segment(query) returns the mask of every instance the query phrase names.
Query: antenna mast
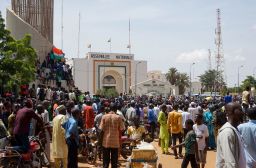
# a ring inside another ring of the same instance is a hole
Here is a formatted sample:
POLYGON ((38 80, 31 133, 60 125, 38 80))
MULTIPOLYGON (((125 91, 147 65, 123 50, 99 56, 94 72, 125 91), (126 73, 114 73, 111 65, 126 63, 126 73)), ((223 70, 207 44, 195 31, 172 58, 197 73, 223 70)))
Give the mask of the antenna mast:
POLYGON ((129 54, 131 54, 131 40, 130 37, 131 39, 131 35, 130 22, 130 18, 129 21, 129 54))
POLYGON ((211 60, 211 51, 212 50, 208 49, 209 54, 208 57, 208 62, 209 60, 208 64, 209 62, 209 67, 208 67, 210 71, 212 69, 211 60))
POLYGON ((224 79, 222 78, 224 78, 223 73, 224 75, 224 61, 223 46, 222 41, 221 28, 221 24, 220 9, 217 9, 217 27, 215 31, 215 36, 216 54, 215 59, 216 63, 216 67, 217 75, 215 85, 215 92, 220 90, 222 87, 224 79))

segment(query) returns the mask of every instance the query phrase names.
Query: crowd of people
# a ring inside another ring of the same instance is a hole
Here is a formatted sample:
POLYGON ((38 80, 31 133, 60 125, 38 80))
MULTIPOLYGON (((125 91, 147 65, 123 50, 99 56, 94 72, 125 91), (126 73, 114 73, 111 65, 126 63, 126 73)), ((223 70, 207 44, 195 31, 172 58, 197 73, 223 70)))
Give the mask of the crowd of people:
POLYGON ((140 97, 136 97, 120 94, 120 96, 115 98, 106 98, 98 96, 91 96, 89 92, 82 93, 77 90, 66 91, 63 89, 56 89, 39 85, 38 87, 32 86, 27 97, 20 98, 10 97, 0 98, 0 130, 1 138, 8 136, 12 141, 13 145, 25 152, 29 150, 28 136, 37 134, 43 130, 45 125, 52 123, 52 131, 47 129, 48 139, 46 147, 48 157, 50 157, 50 141, 52 141, 52 146, 51 151, 55 167, 62 167, 74 168, 78 167, 79 129, 87 130, 94 127, 100 131, 99 137, 102 137, 103 167, 107 168, 111 162, 111 168, 115 168, 119 166, 118 160, 120 151, 121 143, 120 139, 123 134, 135 140, 143 140, 146 136, 152 141, 159 138, 159 144, 164 155, 169 155, 172 151, 174 159, 183 158, 181 168, 186 168, 190 162, 192 168, 204 168, 206 164, 208 150, 217 150, 216 167, 221 168, 231 167, 234 168, 256 168, 256 108, 253 100, 251 102, 249 89, 243 92, 241 100, 235 100, 228 93, 225 97, 217 98, 198 99, 193 97, 178 97, 170 96, 169 98, 144 96, 140 97), (183 152, 183 146, 185 146, 185 152, 183 152))
POLYGON ((38 59, 36 63, 37 73, 37 79, 39 79, 40 80, 42 84, 51 85, 56 85, 57 87, 61 87, 61 80, 63 80, 67 81, 67 85, 73 86, 74 85, 72 73, 72 69, 69 65, 65 63, 65 59, 54 59, 50 57, 50 52, 43 61, 41 64, 39 60, 38 59))

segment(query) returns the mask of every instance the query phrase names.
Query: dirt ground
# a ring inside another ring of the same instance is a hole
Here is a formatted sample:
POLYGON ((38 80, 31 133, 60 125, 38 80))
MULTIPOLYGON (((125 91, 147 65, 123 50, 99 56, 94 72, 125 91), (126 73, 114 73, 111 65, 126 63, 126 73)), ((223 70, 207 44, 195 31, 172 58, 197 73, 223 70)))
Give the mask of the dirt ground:
MULTIPOLYGON (((174 157, 171 150, 169 150, 171 153, 171 155, 165 155, 161 153, 161 150, 159 146, 158 148, 158 142, 154 141, 155 142, 152 142, 155 147, 157 151, 158 157, 158 164, 161 163, 163 168, 168 168, 170 167, 175 168, 179 168, 181 167, 182 159, 174 159, 174 157)), ((216 153, 217 152, 212 151, 208 151, 207 154, 207 162, 205 168, 213 168, 215 167, 216 153)), ((83 158, 79 157, 79 168, 98 168, 102 167, 102 163, 101 161, 97 161, 96 165, 90 165, 85 162, 83 158)), ((126 159, 125 161, 122 157, 119 159, 119 163, 120 163, 122 168, 125 167, 126 163, 126 159)), ((191 168, 190 164, 187 168, 191 168)), ((184 150, 183 148, 183 152, 184 154, 184 150)))

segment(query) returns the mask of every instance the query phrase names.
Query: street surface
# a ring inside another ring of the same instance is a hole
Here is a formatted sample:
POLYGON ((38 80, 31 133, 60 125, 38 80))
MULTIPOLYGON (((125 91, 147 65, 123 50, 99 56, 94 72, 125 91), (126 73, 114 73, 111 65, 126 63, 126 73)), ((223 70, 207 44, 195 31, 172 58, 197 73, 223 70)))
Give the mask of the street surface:
MULTIPOLYGON (((175 168, 179 168, 181 167, 182 159, 174 159, 174 157, 170 148, 169 150, 171 153, 171 155, 163 155, 160 147, 159 148, 157 142, 153 142, 153 144, 156 148, 158 155, 158 164, 161 163, 163 168, 171 168, 169 167, 175 168)), ((207 154, 207 162, 205 168, 214 168, 215 166, 216 156, 216 152, 212 151, 208 151, 207 154)), ((79 160, 79 168, 98 168, 102 167, 102 162, 98 160, 96 165, 90 165, 83 161, 83 158, 80 157, 79 160)), ((124 168, 126 164, 126 160, 124 160, 121 156, 119 160, 121 164, 121 167, 124 168)), ((188 167, 189 168, 191 168, 190 164, 188 167)), ((183 149, 183 154, 184 152, 184 147, 183 149)))

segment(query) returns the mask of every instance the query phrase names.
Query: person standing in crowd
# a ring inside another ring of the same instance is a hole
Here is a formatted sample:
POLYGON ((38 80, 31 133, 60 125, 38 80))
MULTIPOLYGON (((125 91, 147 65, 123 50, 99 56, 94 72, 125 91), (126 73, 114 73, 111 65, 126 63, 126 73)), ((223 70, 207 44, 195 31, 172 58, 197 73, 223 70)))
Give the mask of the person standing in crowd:
POLYGON ((29 132, 30 122, 33 117, 38 123, 42 124, 43 122, 41 118, 33 111, 33 103, 31 99, 26 99, 24 102, 24 107, 17 112, 15 120, 15 124, 14 129, 13 131, 16 142, 17 147, 17 150, 21 150, 26 153, 29 149, 29 140, 28 135, 29 137, 29 132))
POLYGON ((13 132, 15 124, 15 120, 17 112, 20 108, 20 105, 18 104, 14 104, 14 108, 12 113, 8 118, 8 131, 13 141, 14 134, 13 133, 13 132))
POLYGON ((190 105, 189 109, 188 107, 188 111, 191 115, 191 119, 192 117, 193 122, 195 122, 195 115, 199 113, 199 108, 196 107, 196 103, 195 102, 191 102, 190 105))
POLYGON ((32 84, 32 86, 29 90, 29 94, 30 98, 36 98, 36 91, 35 84, 32 84))
POLYGON ((78 168, 78 152, 79 140, 78 129, 77 120, 79 117, 80 110, 78 109, 72 109, 71 112, 71 117, 62 125, 66 132, 65 133, 66 142, 68 146, 68 168, 78 168))
POLYGON ((54 117, 53 121, 53 125, 52 144, 52 155, 54 159, 55 168, 60 168, 62 164, 64 168, 67 168, 67 163, 68 149, 65 138, 65 130, 62 126, 62 124, 66 122, 66 110, 65 106, 61 105, 56 108, 56 110, 60 113, 58 115, 54 117))
POLYGON ((185 156, 182 163, 181 168, 187 168, 187 167, 190 161, 191 168, 198 168, 197 162, 198 156, 198 147, 196 137, 196 135, 193 129, 194 121, 190 119, 188 119, 187 121, 186 119, 185 125, 188 132, 187 133, 184 142, 178 145, 172 147, 173 150, 178 147, 182 146, 183 144, 185 147, 185 156))
MULTIPOLYGON (((173 109, 173 111, 168 114, 168 120, 167 124, 169 128, 169 132, 171 133, 172 137, 172 145, 175 146, 176 144, 177 138, 179 141, 179 143, 182 143, 182 114, 178 112, 178 104, 174 104, 173 109)), ((183 157, 182 152, 182 146, 179 146, 179 155, 181 158, 183 157)), ((178 156, 176 148, 174 150, 175 159, 178 159, 178 156)))
POLYGON ((228 103, 225 108, 227 115, 228 121, 220 128, 219 133, 217 140, 217 149, 216 164, 216 168, 232 167, 233 168, 245 168, 246 166, 246 159, 242 139, 240 134, 237 130, 237 126, 242 122, 243 118, 243 113, 240 104, 236 103, 228 103))
POLYGON ((87 100, 86 103, 86 105, 84 109, 84 115, 83 113, 84 117, 84 127, 85 129, 89 129, 94 127, 94 112, 92 106, 92 102, 89 100, 87 100))
POLYGON ((196 122, 194 126, 193 125, 193 129, 196 135, 198 147, 198 166, 200 168, 200 167, 204 168, 206 163, 206 159, 208 146, 207 147, 208 142, 208 139, 209 135, 207 126, 203 124, 203 115, 201 114, 197 114, 195 120, 196 122), (201 163, 201 167, 200 165, 201 163))
POLYGON ((51 100, 52 96, 52 91, 50 86, 48 86, 45 91, 45 99, 49 101, 51 100))
POLYGON ((161 112, 160 110, 158 118, 158 122, 160 125, 160 133, 159 137, 161 140, 161 145, 162 153, 165 154, 169 154, 168 148, 169 146, 169 134, 167 122, 168 116, 166 109, 167 111, 167 108, 165 104, 164 103, 161 107, 161 112))
POLYGON ((8 128, 8 117, 11 115, 12 111, 12 105, 10 101, 8 100, 9 101, 5 101, 3 104, 4 110, 3 108, 2 116, 2 120, 4 123, 6 128, 8 128))
POLYGON ((252 107, 254 108, 249 108, 247 111, 247 115, 249 119, 250 120, 246 123, 240 124, 238 127, 238 129, 243 139, 245 147, 245 151, 247 166, 247 168, 255 168, 256 166, 256 128, 256 107, 252 107))
POLYGON ((245 112, 249 107, 250 99, 250 88, 248 85, 245 90, 244 92, 243 90, 242 97, 242 106, 245 112))
POLYGON ((225 104, 231 103, 232 101, 232 95, 228 94, 230 93, 228 91, 226 95, 224 98, 225 104))
POLYGON ((186 105, 185 104, 184 109, 182 112, 182 119, 183 133, 184 136, 183 137, 185 138, 188 131, 186 128, 186 124, 185 124, 188 119, 192 119, 191 115, 188 111, 188 105, 186 105))
POLYGON ((103 132, 103 140, 102 144, 103 148, 103 168, 107 168, 109 167, 110 159, 111 161, 111 167, 113 168, 117 168, 118 158, 118 149, 120 146, 120 139, 119 139, 121 131, 122 131, 125 129, 124 124, 121 117, 116 114, 117 107, 116 106, 114 103, 111 103, 110 106, 110 112, 102 117, 100 128, 103 132))
POLYGON ((150 132, 151 130, 150 134, 153 141, 154 140, 154 136, 157 123, 157 118, 153 109, 154 108, 152 103, 151 105, 150 103, 148 111, 148 124, 150 124, 150 132))
POLYGON ((203 116, 204 120, 203 118, 205 124, 207 125, 208 129, 209 136, 207 145, 211 150, 212 148, 212 150, 216 148, 215 138, 214 133, 214 126, 212 122, 213 118, 213 114, 214 108, 213 106, 210 106, 208 110, 205 112, 204 112, 203 116))
POLYGON ((129 126, 135 125, 134 124, 134 120, 136 116, 135 103, 135 102, 136 101, 132 100, 129 108, 127 109, 126 114, 127 115, 125 115, 129 126))

